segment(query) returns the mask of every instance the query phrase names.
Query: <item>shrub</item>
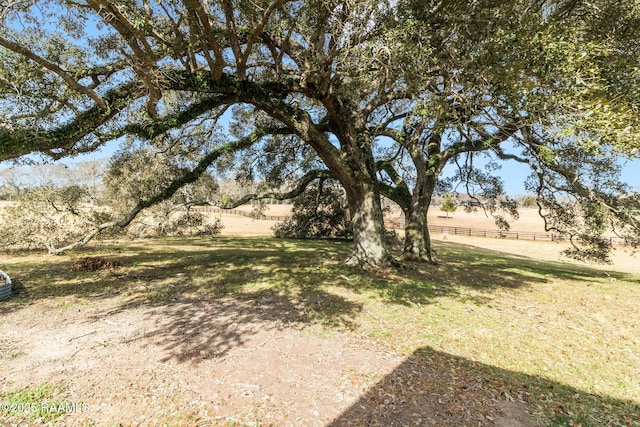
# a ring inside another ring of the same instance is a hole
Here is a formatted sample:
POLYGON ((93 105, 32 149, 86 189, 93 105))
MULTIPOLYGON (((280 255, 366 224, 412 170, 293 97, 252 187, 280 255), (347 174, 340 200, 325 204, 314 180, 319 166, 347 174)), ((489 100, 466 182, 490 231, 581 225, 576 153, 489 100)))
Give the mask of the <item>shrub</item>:
POLYGON ((275 237, 305 238, 309 239, 326 238, 352 238, 352 227, 351 222, 347 217, 347 203, 345 193, 338 184, 326 183, 311 186, 302 194, 293 200, 292 217, 273 228, 275 237))

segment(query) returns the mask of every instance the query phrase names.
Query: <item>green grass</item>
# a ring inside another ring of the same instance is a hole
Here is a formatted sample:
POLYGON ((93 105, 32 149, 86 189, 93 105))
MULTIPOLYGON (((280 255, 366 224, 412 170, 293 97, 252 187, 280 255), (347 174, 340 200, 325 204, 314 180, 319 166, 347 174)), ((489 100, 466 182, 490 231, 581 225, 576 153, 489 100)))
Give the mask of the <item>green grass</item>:
POLYGON ((426 371, 449 365, 460 381, 481 384, 501 398, 520 396, 542 424, 558 426, 640 425, 640 306, 640 276, 592 269, 579 265, 540 261, 442 241, 438 247, 440 266, 411 264, 402 269, 365 272, 341 264, 350 252, 350 244, 338 242, 281 240, 268 238, 220 238, 216 239, 167 239, 141 243, 97 244, 71 256, 51 256, 32 253, 13 256, 2 267, 26 287, 30 295, 0 302, 0 315, 44 298, 55 300, 62 311, 84 304, 98 304, 105 299, 116 299, 122 308, 141 305, 161 305, 179 301, 224 298, 260 302, 254 316, 271 316, 291 325, 298 325, 322 336, 339 330, 372 340, 406 357, 426 371), (87 255, 107 257, 121 262, 123 267, 95 272, 74 272, 69 269, 75 258, 87 255), (433 366, 426 361, 439 361, 433 366))
POLYGON ((4 404, 2 409, 8 409, 9 414, 14 413, 22 417, 27 417, 33 420, 40 420, 45 423, 54 421, 65 413, 64 412, 49 410, 49 407, 60 404, 59 400, 53 398, 63 390, 59 387, 48 383, 43 384, 37 385, 14 391, 5 393, 2 396, 4 404))

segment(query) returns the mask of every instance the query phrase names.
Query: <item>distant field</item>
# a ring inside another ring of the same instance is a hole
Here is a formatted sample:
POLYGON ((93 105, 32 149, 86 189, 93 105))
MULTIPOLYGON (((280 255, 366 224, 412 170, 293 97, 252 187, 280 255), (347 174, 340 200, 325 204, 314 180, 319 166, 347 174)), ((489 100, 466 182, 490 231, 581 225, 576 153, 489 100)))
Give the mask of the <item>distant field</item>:
MULTIPOLYGON (((455 213, 449 214, 449 218, 446 217, 446 213, 442 212, 438 207, 433 207, 429 209, 428 217, 431 224, 436 225, 461 227, 487 229, 496 230, 495 220, 491 217, 486 215, 481 209, 476 212, 467 213, 460 206, 455 213)), ((519 219, 511 221, 511 229, 518 231, 545 232, 544 227, 544 222, 538 213, 537 209, 519 209, 519 219)))
MULTIPOLYGON (((428 215, 430 224, 434 225, 488 229, 492 230, 496 229, 494 219, 485 215, 482 211, 467 213, 461 208, 447 218, 445 213, 440 211, 439 207, 431 207, 428 215)), ((234 218, 241 218, 237 215, 223 214, 215 214, 220 217, 227 228, 223 233, 227 235, 240 235, 244 233, 248 235, 265 234, 270 234, 270 229, 277 222, 273 221, 259 221, 246 228, 243 221, 235 221, 234 218)), ((520 209, 520 219, 512 221, 512 230, 544 232, 544 224, 536 209, 520 209)), ((290 215, 292 206, 288 204, 275 205, 267 205, 264 215, 281 216, 290 215)), ((399 212, 395 211, 387 215, 387 220, 399 223, 399 212)), ((235 208, 250 213, 253 209, 251 205, 244 205, 235 208)), ((0 201, 0 208, 14 204, 14 202, 0 201)))
MULTIPOLYGON (((429 209, 428 216, 430 223, 435 225, 479 228, 496 229, 495 220, 486 214, 480 209, 475 212, 468 213, 461 207, 447 218, 445 213, 441 211, 439 207, 435 206, 429 209)), ((544 232, 544 223, 538 214, 537 209, 520 209, 519 214, 519 219, 512 221, 512 230, 535 231, 544 232)), ((280 205, 268 205, 264 213, 266 215, 282 216, 290 214, 292 205, 288 204, 280 205)), ((395 210, 387 215, 388 220, 397 222, 400 218, 399 211, 395 210)), ((237 208, 244 211, 251 212, 252 208, 250 205, 244 205, 237 208)))
MULTIPOLYGON (((445 213, 440 211, 439 207, 431 207, 428 213, 429 223, 433 225, 484 229, 493 230, 498 229, 495 225, 495 220, 480 210, 476 212, 467 213, 461 207, 447 218, 445 213)), ((241 221, 229 220, 233 218, 241 218, 237 215, 221 214, 224 225, 229 224, 229 229, 222 232, 231 235, 240 235, 245 229, 248 234, 261 233, 269 233, 270 228, 277 222, 265 221, 263 225, 255 224, 245 227, 241 221)), ((521 209, 519 219, 512 221, 512 230, 518 230, 544 233, 544 221, 539 217, 537 209, 521 209)), ((282 216, 290 215, 292 205, 283 204, 281 205, 267 205, 264 215, 282 216)), ((386 219, 391 222, 400 222, 400 216, 398 211, 394 211, 386 215, 386 219)), ((235 208, 250 213, 253 208, 249 205, 245 205, 235 208)))

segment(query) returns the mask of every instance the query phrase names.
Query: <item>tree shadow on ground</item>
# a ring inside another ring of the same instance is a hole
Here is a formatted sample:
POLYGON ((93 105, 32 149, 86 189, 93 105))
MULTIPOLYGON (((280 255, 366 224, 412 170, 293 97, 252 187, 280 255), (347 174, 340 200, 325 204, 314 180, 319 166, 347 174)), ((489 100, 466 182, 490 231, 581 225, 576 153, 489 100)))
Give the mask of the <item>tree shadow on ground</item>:
POLYGON ((424 347, 417 350, 388 375, 371 388, 331 423, 328 427, 363 426, 465 426, 501 426, 524 427, 545 425, 558 426, 601 426, 606 425, 631 426, 640 424, 640 407, 637 403, 591 394, 557 382, 491 366, 435 350, 429 347, 424 347))
MULTIPOLYGON (((145 312, 144 317, 155 324, 154 328, 145 331, 144 338, 165 349, 165 356, 161 361, 175 360, 180 363, 186 362, 197 363, 204 360, 225 357, 232 349, 246 346, 258 336, 267 336, 272 332, 287 329, 302 329, 319 318, 328 315, 321 308, 315 311, 315 317, 310 314, 309 306, 314 304, 308 301, 291 299, 284 295, 267 290, 244 294, 238 297, 223 297, 205 301, 189 299, 181 299, 173 303, 158 306, 145 312)), ((341 313, 331 313, 331 321, 339 324, 343 327, 351 327, 351 317, 361 309, 360 305, 340 300, 341 313)), ((326 298, 336 298, 331 295, 326 298)))
POLYGON ((329 287, 347 289, 358 294, 367 293, 390 303, 406 305, 428 304, 441 297, 459 297, 480 304, 486 303, 496 289, 517 289, 554 279, 581 280, 610 277, 626 280, 630 278, 620 273, 609 273, 571 264, 539 261, 449 242, 440 246, 440 265, 407 264, 401 270, 391 269, 365 272, 342 264, 352 250, 350 243, 266 238, 218 238, 212 239, 168 239, 138 243, 101 244, 67 256, 50 256, 9 264, 12 275, 26 289, 18 297, 0 303, 0 313, 7 313, 33 301, 54 297, 93 300, 123 297, 128 301, 122 308, 144 304, 166 304, 181 298, 205 299, 268 288, 292 300, 301 301, 323 322, 332 323, 331 317, 343 317, 334 323, 343 323, 350 309, 345 299, 327 291, 329 287), (106 257, 120 263, 122 267, 91 272, 71 271, 74 261, 86 255, 106 257))
POLYGON ((500 289, 521 289, 532 285, 547 283, 554 280, 581 281, 606 280, 617 280, 636 281, 637 276, 616 272, 607 272, 571 263, 543 261, 467 245, 455 243, 445 243, 438 246, 439 253, 437 265, 421 263, 405 263, 403 268, 398 271, 386 270, 371 273, 365 287, 360 282, 345 282, 343 286, 350 287, 355 293, 373 289, 386 301, 403 305, 428 304, 441 297, 455 297, 479 304, 487 304, 491 299, 491 294, 500 289))
MULTIPOLYGON (((9 265, 13 277, 23 283, 29 295, 0 303, 0 316, 34 302, 78 300, 85 305, 100 301, 101 317, 137 309, 155 326, 144 333, 154 344, 164 349, 165 358, 185 363, 223 357, 232 349, 252 344, 263 333, 283 328, 301 329, 317 325, 338 329, 356 328, 366 299, 374 297, 386 304, 412 305, 432 303, 441 298, 460 298, 484 305, 496 291, 520 289, 559 278, 578 281, 591 281, 604 276, 604 272, 576 265, 538 261, 455 244, 442 245, 440 266, 412 264, 401 270, 391 269, 365 272, 342 264, 352 250, 349 243, 317 241, 293 241, 268 238, 227 238, 223 239, 171 239, 119 245, 98 245, 70 256, 16 259, 9 265), (92 272, 73 272, 70 268, 76 259, 88 255, 106 257, 118 261, 123 267, 92 272)), ((500 395, 501 391, 517 397, 518 384, 535 384, 534 391, 521 391, 524 401, 529 393, 545 394, 554 383, 459 359, 427 348, 411 357, 397 373, 399 379, 389 376, 389 384, 417 393, 405 396, 398 390, 383 399, 401 407, 415 408, 415 404, 439 413, 445 399, 428 393, 440 393, 454 383, 462 395, 489 388, 500 395), (465 376, 464 362, 479 376, 458 381, 465 376), (437 372, 441 364, 449 377, 437 372), (424 360, 436 360, 429 366, 424 360)), ((571 396, 576 395, 581 399, 593 399, 594 405, 606 405, 606 400, 557 384, 548 399, 550 405, 560 402, 570 408, 571 396)), ((365 413, 356 410, 374 397, 368 397, 338 420, 336 425, 358 425, 365 413)), ((456 412, 456 391, 445 415, 453 417, 456 412)), ((383 418, 379 425, 392 425, 393 419, 383 418)), ((622 273, 610 273, 626 281, 622 273)), ((466 422, 441 425, 472 425, 466 422)), ((404 415, 411 422, 413 412, 404 415)), ((376 389, 384 390, 384 382, 376 389)))

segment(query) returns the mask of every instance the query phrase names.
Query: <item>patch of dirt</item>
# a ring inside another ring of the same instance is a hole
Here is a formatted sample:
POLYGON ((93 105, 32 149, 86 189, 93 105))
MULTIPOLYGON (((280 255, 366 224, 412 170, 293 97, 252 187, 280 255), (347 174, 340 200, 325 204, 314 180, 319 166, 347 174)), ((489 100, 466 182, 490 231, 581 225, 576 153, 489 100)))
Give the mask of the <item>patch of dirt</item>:
POLYGON ((110 260, 105 258, 99 257, 85 257, 75 261, 70 268, 73 271, 85 271, 89 272, 101 270, 112 269, 122 266, 120 262, 116 260, 110 260))
MULTIPOLYGON (((86 412, 69 413, 57 419, 56 424, 72 426, 81 425, 199 425, 203 426, 234 425, 292 426, 431 425, 529 426, 533 424, 496 424, 502 416, 514 420, 527 419, 523 408, 510 408, 508 414, 484 389, 455 382, 456 374, 439 360, 394 354, 351 332, 332 332, 320 327, 296 322, 296 305, 281 301, 275 296, 251 300, 228 297, 208 301, 181 299, 169 304, 126 306, 120 298, 59 302, 55 300, 39 301, 4 315, 3 322, 6 326, 0 347, 4 373, 0 378, 0 393, 51 383, 64 389, 56 399, 70 403, 84 403, 86 412)), ((0 425, 37 425, 28 414, 14 414, 10 418, 0 412, 0 425)))
POLYGON ((502 413, 495 421, 495 425, 498 427, 527 427, 531 426, 531 420, 526 411, 526 407, 522 402, 506 401, 498 402, 498 407, 502 413))

